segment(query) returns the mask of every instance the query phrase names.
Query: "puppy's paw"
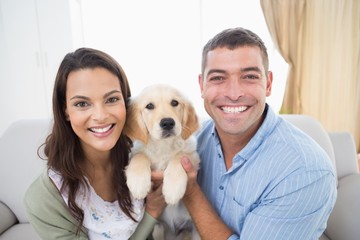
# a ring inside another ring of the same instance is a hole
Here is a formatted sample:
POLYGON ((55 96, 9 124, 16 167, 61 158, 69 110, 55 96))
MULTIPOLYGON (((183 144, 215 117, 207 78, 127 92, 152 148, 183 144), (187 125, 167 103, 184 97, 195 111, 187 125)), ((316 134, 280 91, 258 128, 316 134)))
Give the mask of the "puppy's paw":
POLYGON ((133 197, 137 199, 144 199, 147 195, 151 188, 151 173, 150 171, 138 172, 132 171, 129 167, 126 171, 127 180, 127 184, 130 191, 133 197))
POLYGON ((186 189, 187 181, 187 177, 186 175, 177 173, 176 175, 166 174, 166 170, 165 173, 163 183, 163 193, 165 200, 167 204, 176 204, 181 200, 185 193, 186 189))
POLYGON ((147 195, 150 190, 151 186, 151 176, 147 174, 135 175, 130 174, 128 177, 127 182, 128 187, 133 197, 137 199, 144 199, 147 195))

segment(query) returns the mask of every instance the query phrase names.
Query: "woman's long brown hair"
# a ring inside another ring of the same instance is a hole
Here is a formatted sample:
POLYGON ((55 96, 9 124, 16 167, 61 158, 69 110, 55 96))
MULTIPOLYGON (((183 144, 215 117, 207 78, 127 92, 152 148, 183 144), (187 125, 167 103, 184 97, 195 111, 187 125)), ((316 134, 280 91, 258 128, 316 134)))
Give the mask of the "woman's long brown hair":
MULTIPOLYGON (((89 48, 81 48, 73 52, 67 54, 64 58, 59 67, 55 81, 53 95, 53 126, 52 131, 44 143, 45 146, 44 151, 48 161, 47 166, 62 175, 63 183, 61 190, 68 189, 68 205, 72 214, 79 223, 77 230, 77 235, 81 230, 84 218, 83 210, 76 204, 75 200, 80 187, 86 187, 87 183, 84 176, 84 172, 80 166, 84 160, 84 154, 79 139, 73 130, 65 114, 66 102, 66 84, 69 73, 75 71, 83 69, 92 69, 100 67, 106 69, 118 77, 123 97, 126 102, 126 110, 128 106, 128 101, 131 94, 127 78, 121 66, 109 55, 101 51, 89 48)), ((121 209, 127 216, 136 221, 132 215, 133 209, 130 193, 126 183, 126 178, 124 172, 125 167, 128 164, 131 145, 131 140, 126 136, 122 134, 121 135, 111 152, 112 173, 113 181, 118 202, 121 209)))

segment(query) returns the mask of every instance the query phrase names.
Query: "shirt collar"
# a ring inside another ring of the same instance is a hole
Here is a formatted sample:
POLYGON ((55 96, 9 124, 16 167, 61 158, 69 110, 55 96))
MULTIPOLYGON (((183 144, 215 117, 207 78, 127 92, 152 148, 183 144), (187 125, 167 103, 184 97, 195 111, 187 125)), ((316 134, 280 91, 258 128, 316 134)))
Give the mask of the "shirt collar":
POLYGON ((246 146, 236 155, 234 160, 236 160, 238 155, 239 156, 246 160, 250 159, 251 157, 258 148, 263 142, 266 137, 271 134, 276 126, 279 117, 276 114, 268 104, 266 104, 264 111, 265 117, 263 122, 260 127, 255 134, 250 140, 246 146))
MULTIPOLYGON (((278 121, 279 116, 277 116, 270 106, 266 103, 264 111, 265 117, 263 122, 260 127, 255 134, 244 148, 234 156, 234 164, 239 161, 247 161, 253 154, 256 150, 262 143, 267 136, 272 132, 276 125, 278 121)), ((216 143, 216 144, 220 144, 220 141, 218 135, 216 131, 214 121, 213 123, 212 129, 211 133, 216 143)))

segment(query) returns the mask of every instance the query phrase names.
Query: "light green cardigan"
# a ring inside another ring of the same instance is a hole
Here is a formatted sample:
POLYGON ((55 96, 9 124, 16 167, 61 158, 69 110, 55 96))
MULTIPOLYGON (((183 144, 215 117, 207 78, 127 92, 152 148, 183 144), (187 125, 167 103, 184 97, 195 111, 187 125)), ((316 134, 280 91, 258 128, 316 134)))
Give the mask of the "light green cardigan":
MULTIPOLYGON (((59 192, 50 179, 46 169, 30 186, 25 195, 24 201, 27 214, 29 221, 38 234, 43 239, 53 239, 72 240, 76 239, 83 240, 88 238, 86 229, 83 227, 79 235, 76 235, 76 231, 78 223, 74 217, 71 214, 67 206, 59 192)), ((157 221, 146 212, 135 232, 130 239, 133 240, 139 240, 152 239, 150 235, 157 221)))

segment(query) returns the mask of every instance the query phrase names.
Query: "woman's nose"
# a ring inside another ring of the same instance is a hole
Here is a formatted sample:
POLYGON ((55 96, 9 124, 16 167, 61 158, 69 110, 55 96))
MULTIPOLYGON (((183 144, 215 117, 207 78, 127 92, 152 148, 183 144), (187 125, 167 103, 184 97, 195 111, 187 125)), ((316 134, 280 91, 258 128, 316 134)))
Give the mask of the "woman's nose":
POLYGON ((107 110, 104 106, 100 105, 95 105, 94 108, 92 115, 93 120, 95 120, 99 122, 104 121, 108 116, 109 115, 107 110))

